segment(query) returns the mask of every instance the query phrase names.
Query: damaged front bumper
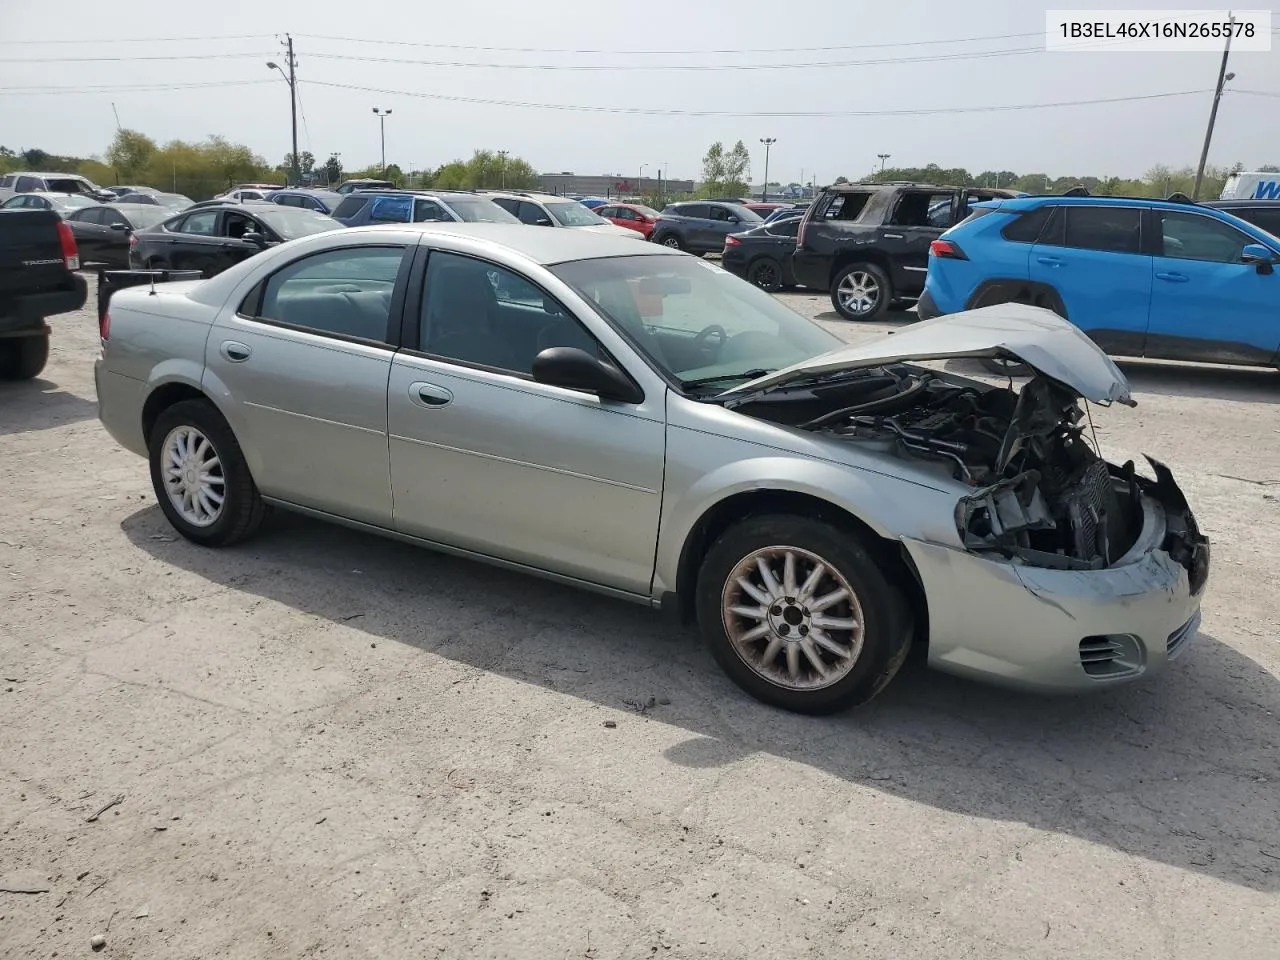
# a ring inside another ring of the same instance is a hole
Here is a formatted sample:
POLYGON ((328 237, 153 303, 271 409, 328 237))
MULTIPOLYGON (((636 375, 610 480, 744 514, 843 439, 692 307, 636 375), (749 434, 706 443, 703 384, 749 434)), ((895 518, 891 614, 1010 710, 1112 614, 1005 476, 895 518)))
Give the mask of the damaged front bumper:
POLYGON ((920 576, 929 605, 929 664, 939 670, 1032 691, 1077 692, 1135 680, 1157 671, 1181 653, 1198 629, 1201 603, 1209 570, 1209 544, 1199 531, 1183 495, 1165 466, 1152 460, 1157 479, 1146 483, 1141 499, 1143 518, 1140 537, 1120 560, 1105 569, 1054 569, 973 553, 933 543, 904 540, 920 576))

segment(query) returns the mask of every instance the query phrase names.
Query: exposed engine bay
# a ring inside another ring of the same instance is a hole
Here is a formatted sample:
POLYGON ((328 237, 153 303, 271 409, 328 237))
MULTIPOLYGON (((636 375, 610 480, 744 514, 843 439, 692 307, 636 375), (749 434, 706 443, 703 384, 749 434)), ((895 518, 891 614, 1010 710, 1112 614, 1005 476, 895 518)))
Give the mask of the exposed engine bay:
POLYGON ((1142 490, 1152 482, 1136 476, 1132 461, 1121 468, 1105 462, 1086 439, 1087 419, 1075 392, 1047 376, 1035 376, 1020 391, 956 377, 906 363, 852 371, 788 386, 754 398, 740 408, 754 416, 845 440, 882 443, 900 456, 931 461, 974 489, 957 503, 957 527, 969 550, 990 551, 1037 566, 1070 569, 1101 569, 1119 560, 1138 538, 1143 524, 1142 490))

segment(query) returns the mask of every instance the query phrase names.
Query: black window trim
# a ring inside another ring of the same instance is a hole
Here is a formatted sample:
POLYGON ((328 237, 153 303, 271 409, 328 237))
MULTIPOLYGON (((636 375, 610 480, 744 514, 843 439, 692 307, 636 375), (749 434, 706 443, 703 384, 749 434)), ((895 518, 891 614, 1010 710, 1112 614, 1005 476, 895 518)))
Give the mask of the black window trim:
MULTIPOLYGON (((521 271, 478 255, 446 249, 419 246, 408 281, 408 289, 402 313, 400 336, 400 352, 410 356, 427 359, 464 369, 483 371, 525 382, 551 387, 538 381, 531 375, 503 368, 438 355, 421 349, 419 343, 426 276, 432 253, 446 254, 467 259, 514 274, 560 306, 563 313, 575 323, 595 342, 605 361, 621 372, 637 388, 640 398, 633 406, 638 406, 646 402, 644 388, 590 329, 586 327, 578 316, 561 302, 560 298, 550 293, 541 285, 521 271)), ((587 396, 594 396, 589 392, 568 388, 554 387, 587 396)), ((600 311, 595 311, 611 329, 617 329, 600 311)))
POLYGON ((281 265, 259 280, 241 300, 236 309, 236 316, 242 320, 291 331, 304 333, 340 342, 353 343, 383 349, 392 354, 400 348, 400 332, 403 328, 401 314, 404 310, 408 280, 417 257, 419 247, 389 242, 379 242, 336 246, 308 253, 281 265), (366 249, 400 249, 403 255, 393 288, 388 317, 387 338, 381 341, 332 332, 259 316, 267 283, 280 272, 307 259, 340 251, 366 249), (246 305, 253 302, 252 313, 245 313, 246 305), (413 257, 404 256, 412 250, 413 257))
POLYGON ((1128 256, 1150 256, 1150 245, 1153 241, 1150 218, 1151 208, 1135 204, 1118 204, 1110 205, 1071 203, 1054 204, 1054 211, 1042 230, 1036 243, 1073 250, 1083 250, 1099 253, 1128 256), (1067 243, 1067 229, 1070 209, 1114 209, 1133 210, 1139 214, 1139 233, 1137 250, 1129 251, 1103 250, 1093 247, 1076 246, 1067 243), (1050 238, 1050 229, 1056 232, 1056 237, 1050 238))

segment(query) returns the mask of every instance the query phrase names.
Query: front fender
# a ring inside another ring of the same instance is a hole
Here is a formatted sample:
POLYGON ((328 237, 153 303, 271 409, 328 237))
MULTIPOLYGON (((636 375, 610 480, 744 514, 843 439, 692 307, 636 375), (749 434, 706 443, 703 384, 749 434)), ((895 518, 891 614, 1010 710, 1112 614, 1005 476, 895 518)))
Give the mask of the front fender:
POLYGON ((701 519, 725 501, 741 494, 770 491, 798 494, 824 501, 857 518, 884 539, 897 540, 904 538, 959 545, 954 519, 955 494, 895 476, 817 459, 773 454, 729 461, 687 482, 677 475, 668 474, 655 564, 654 597, 675 590, 683 548, 701 519))

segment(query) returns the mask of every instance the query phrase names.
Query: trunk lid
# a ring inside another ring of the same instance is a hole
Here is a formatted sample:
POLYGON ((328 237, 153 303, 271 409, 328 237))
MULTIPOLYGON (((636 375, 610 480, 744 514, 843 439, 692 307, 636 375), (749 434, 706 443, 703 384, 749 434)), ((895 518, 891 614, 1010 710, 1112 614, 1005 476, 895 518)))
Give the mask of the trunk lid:
POLYGON ((821 375, 895 363, 960 358, 1008 359, 1020 362, 1075 391, 1080 397, 1096 403, 1117 402, 1133 406, 1128 381, 1111 359, 1076 326, 1047 309, 1023 304, 1007 303, 952 314, 917 323, 872 343, 839 349, 749 381, 720 395, 726 397, 749 394, 767 388, 821 375))

